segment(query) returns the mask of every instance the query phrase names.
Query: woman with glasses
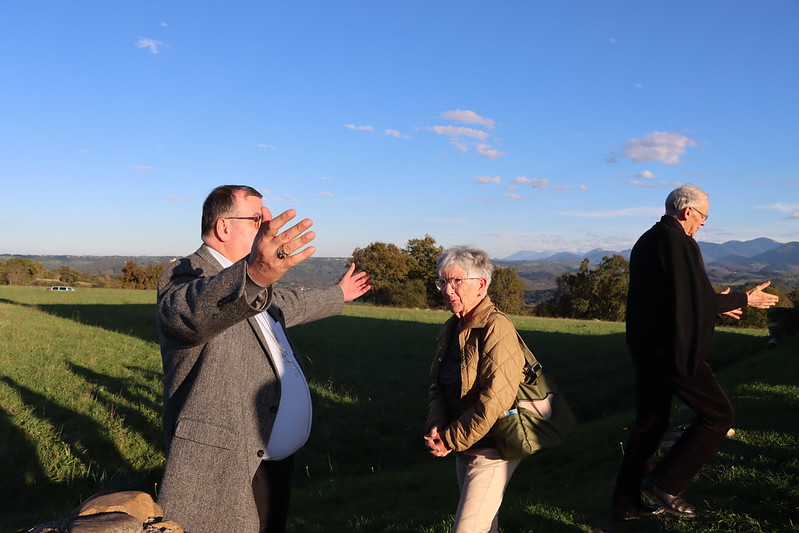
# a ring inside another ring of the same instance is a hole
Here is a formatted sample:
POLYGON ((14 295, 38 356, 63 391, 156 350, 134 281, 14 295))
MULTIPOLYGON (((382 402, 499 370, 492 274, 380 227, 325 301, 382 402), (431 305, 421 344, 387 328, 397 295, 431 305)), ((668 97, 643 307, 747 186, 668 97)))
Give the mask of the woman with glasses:
POLYGON ((491 435, 491 428, 497 420, 512 407, 522 377, 524 356, 517 339, 515 328, 507 317, 497 311, 487 294, 493 267, 487 254, 481 250, 460 246, 445 250, 437 262, 439 278, 436 283, 453 315, 443 326, 438 336, 437 351, 431 370, 432 384, 429 390, 429 412, 425 442, 429 452, 436 457, 444 457, 454 451, 456 456, 456 471, 460 497, 453 528, 453 533, 498 531, 498 513, 506 486, 519 463, 519 459, 508 461, 502 459, 491 435))

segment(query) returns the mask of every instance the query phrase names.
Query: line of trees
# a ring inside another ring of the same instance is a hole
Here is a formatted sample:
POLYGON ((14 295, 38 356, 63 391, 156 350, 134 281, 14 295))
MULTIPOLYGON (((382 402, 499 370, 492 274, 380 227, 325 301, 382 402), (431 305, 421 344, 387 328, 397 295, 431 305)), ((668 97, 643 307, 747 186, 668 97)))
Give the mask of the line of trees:
MULTIPOLYGON (((629 280, 629 262, 619 254, 602 259, 596 268, 591 269, 587 258, 583 260, 577 272, 565 273, 558 277, 553 295, 532 309, 523 309, 525 285, 515 268, 496 267, 488 293, 497 307, 509 314, 525 313, 548 317, 611 321, 624 321, 629 280)), ((403 248, 381 242, 374 242, 363 248, 355 248, 349 260, 372 275, 373 289, 361 299, 367 303, 408 308, 445 308, 444 300, 433 281, 438 277, 436 263, 443 250, 429 234, 419 239, 410 239, 403 248)), ((55 270, 46 270, 41 263, 27 258, 12 258, 5 262, 0 261, 0 285, 51 285, 56 284, 116 288, 155 289, 160 275, 165 269, 165 264, 154 264, 143 267, 132 261, 126 262, 119 276, 99 276, 77 271, 64 265, 55 270)), ((718 323, 729 326, 767 327, 767 314, 765 310, 745 308, 740 322, 721 316, 718 323)), ((799 307, 799 289, 784 293, 770 286, 768 291, 780 296, 780 307, 799 307)), ((749 290, 754 282, 735 290, 749 290)))
MULTIPOLYGON (((393 244, 374 242, 363 248, 355 248, 350 258, 360 270, 368 271, 372 276, 372 290, 363 297, 364 300, 374 304, 412 308, 444 308, 444 299, 433 283, 438 276, 436 265, 438 258, 443 250, 429 234, 420 239, 410 239, 404 248, 400 248, 393 244)), ((522 309, 525 285, 514 268, 497 267, 494 271, 488 293, 495 305, 504 312, 518 315, 522 309)))
POLYGON ((0 260, 0 285, 32 285, 47 286, 56 284, 73 286, 80 285, 91 287, 116 288, 153 289, 157 287, 158 278, 165 269, 165 265, 149 265, 143 268, 133 261, 126 262, 121 274, 117 276, 97 275, 78 271, 64 264, 55 270, 47 270, 40 262, 26 258, 18 258, 14 257, 4 262, 0 260))
MULTIPOLYGON (((629 280, 629 262, 621 255, 605 256, 596 269, 589 269, 589 259, 584 259, 576 273, 565 273, 557 279, 557 287, 553 296, 536 307, 535 314, 539 316, 610 321, 624 321, 629 280)), ((748 307, 743 310, 741 320, 724 317, 718 318, 719 324, 729 326, 754 327, 767 327, 767 311, 748 307)), ((780 296, 779 307, 799 307, 799 289, 786 293, 769 286, 766 291, 780 296)), ((736 289, 742 291, 754 288, 755 282, 736 289)), ((716 287, 717 291, 723 290, 727 287, 716 287)))

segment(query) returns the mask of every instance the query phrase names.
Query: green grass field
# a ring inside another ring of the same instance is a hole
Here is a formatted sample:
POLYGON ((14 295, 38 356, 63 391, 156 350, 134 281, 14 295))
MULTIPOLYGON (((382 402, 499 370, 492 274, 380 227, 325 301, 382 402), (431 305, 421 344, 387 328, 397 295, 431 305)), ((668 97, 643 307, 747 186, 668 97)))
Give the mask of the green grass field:
MULTIPOLYGON (((632 370, 624 344, 622 323, 513 317, 517 327, 547 369, 560 382, 583 425, 568 445, 524 460, 510 484, 500 518, 503 532, 652 531, 727 531, 754 532, 799 531, 799 423, 795 422, 799 399, 799 338, 767 350, 764 330, 718 330, 711 360, 737 409, 736 435, 728 439, 685 496, 701 510, 694 522, 664 516, 643 524, 614 525, 609 512, 610 490, 632 415, 632 370)), ((160 417, 160 357, 154 331, 154 292, 93 289, 58 294, 34 288, 0 287, 0 532, 7 533, 66 514, 83 499, 101 489, 141 489, 156 495, 164 461, 160 417)), ((429 457, 422 445, 429 369, 436 332, 449 313, 349 305, 343 315, 291 330, 306 359, 305 368, 314 396, 315 420, 310 441, 297 455, 290 529, 299 532, 447 532, 457 500, 453 458, 429 457)))

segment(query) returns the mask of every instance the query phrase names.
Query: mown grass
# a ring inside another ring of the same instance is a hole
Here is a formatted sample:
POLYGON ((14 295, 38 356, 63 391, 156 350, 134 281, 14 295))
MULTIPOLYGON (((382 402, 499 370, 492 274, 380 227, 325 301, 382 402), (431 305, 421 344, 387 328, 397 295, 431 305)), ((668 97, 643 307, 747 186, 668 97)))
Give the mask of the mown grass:
MULTIPOLYGON (((712 360, 738 411, 735 435, 726 441, 686 495, 700 507, 700 517, 692 522, 664 516, 645 524, 615 524, 610 521, 609 493, 632 416, 632 371, 624 345, 623 324, 513 317, 524 339, 562 386, 583 423, 577 435, 566 446, 524 460, 509 486, 501 518, 503 532, 649 531, 798 531, 799 429, 795 416, 799 402, 798 339, 766 351, 764 330, 719 330, 712 360)), ((0 286, 0 501, 0 531, 9 532, 65 514, 91 493, 101 489, 141 489, 155 494, 164 462, 160 421, 160 357, 155 339, 153 291, 81 290, 69 294, 0 286)), ((340 316, 292 329, 292 334, 307 359, 305 368, 314 395, 315 421, 310 443, 298 453, 290 528, 301 532, 447 532, 457 499, 453 460, 431 458, 422 447, 429 368, 436 331, 449 314, 444 312, 389 309, 352 305, 340 316)))

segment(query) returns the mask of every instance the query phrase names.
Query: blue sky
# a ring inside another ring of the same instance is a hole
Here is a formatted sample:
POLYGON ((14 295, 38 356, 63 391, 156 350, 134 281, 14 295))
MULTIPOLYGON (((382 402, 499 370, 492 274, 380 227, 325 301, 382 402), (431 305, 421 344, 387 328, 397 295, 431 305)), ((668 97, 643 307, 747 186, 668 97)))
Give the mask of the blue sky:
POLYGON ((625 249, 662 214, 664 197, 679 183, 693 183, 710 193, 710 220, 697 239, 712 242, 768 237, 783 242, 799 240, 799 68, 799 3, 794 0, 641 2, 637 1, 323 1, 137 2, 8 0, 0 2, 0 225, 0 254, 186 255, 198 247, 201 201, 215 185, 240 182, 260 189, 273 213, 290 208, 315 221, 317 256, 344 256, 377 240, 399 245, 429 233, 441 245, 469 244, 486 249, 494 258, 520 251, 625 249))

